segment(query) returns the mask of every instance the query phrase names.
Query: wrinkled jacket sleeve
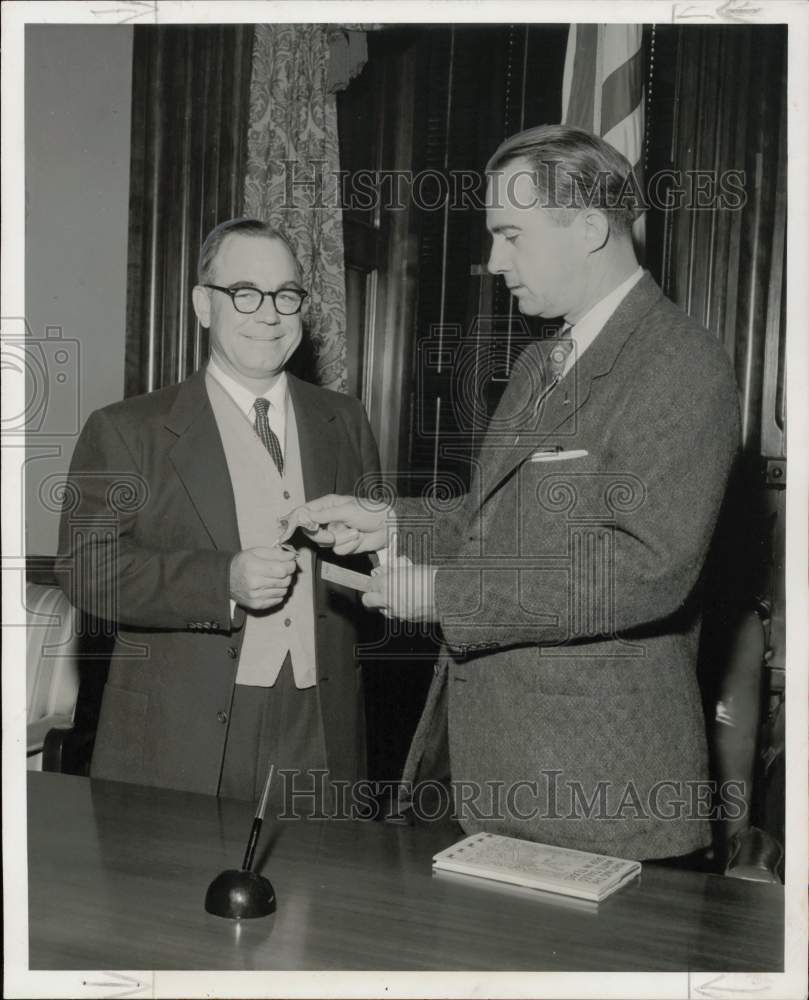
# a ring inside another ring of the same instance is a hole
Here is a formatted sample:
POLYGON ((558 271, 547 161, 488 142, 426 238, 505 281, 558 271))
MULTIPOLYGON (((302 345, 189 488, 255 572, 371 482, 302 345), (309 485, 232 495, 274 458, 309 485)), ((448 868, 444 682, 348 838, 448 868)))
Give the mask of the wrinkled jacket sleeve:
MULTIPOLYGON (((493 498, 485 520, 479 520, 462 544, 459 558, 439 570, 436 580, 436 601, 444 637, 451 649, 461 652, 521 644, 552 644, 576 637, 576 618, 593 608, 608 609, 607 634, 614 634, 666 619, 684 606, 701 573, 738 445, 739 421, 735 384, 726 365, 717 365, 715 379, 698 370, 699 359, 689 359, 673 388, 670 371, 662 366, 626 397, 620 419, 614 418, 599 447, 610 453, 615 483, 628 482, 635 497, 614 494, 608 523, 599 524, 599 515, 590 513, 589 538, 597 538, 601 527, 605 548, 602 561, 590 560, 587 552, 565 551, 562 517, 539 503, 536 492, 521 498, 517 554, 498 565, 493 557, 475 563, 468 544, 498 520, 516 516, 504 501, 493 498), (543 572, 535 567, 549 552, 548 540, 558 527, 555 556, 568 559, 569 566, 543 572)), ((583 496, 581 509, 587 514, 587 485, 584 480, 575 486, 583 496)), ((594 494, 592 511, 600 510, 594 494)))

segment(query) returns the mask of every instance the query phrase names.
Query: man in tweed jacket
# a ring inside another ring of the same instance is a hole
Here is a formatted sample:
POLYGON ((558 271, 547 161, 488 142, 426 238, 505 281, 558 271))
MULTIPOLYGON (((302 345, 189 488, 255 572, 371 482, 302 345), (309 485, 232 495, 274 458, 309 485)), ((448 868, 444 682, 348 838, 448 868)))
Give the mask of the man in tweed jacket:
POLYGON ((393 565, 378 575, 364 602, 392 616, 440 623, 443 651, 405 769, 406 782, 429 778, 447 748, 457 813, 467 832, 485 830, 624 857, 660 858, 687 854, 709 844, 710 793, 704 723, 695 671, 700 624, 699 581, 739 439, 738 403, 733 374, 719 341, 667 300, 635 258, 631 236, 633 210, 622 207, 630 165, 604 141, 570 128, 544 125, 504 141, 488 165, 487 225, 493 240, 488 269, 503 276, 524 315, 565 318, 562 339, 531 344, 520 358, 482 446, 470 492, 450 513, 407 498, 382 511, 331 496, 297 511, 289 524, 328 525, 315 537, 343 552, 382 548, 398 525, 398 544, 416 558, 415 566, 393 565))

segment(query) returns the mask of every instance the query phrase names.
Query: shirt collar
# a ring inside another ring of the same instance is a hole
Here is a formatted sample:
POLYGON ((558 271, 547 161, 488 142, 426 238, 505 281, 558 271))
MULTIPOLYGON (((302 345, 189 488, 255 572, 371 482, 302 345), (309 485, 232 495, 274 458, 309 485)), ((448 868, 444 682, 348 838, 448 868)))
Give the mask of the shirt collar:
POLYGON ((585 349, 589 346, 604 327, 621 302, 643 276, 643 269, 639 266, 629 277, 598 302, 572 327, 570 335, 576 346, 575 357, 579 358, 585 349))
MULTIPOLYGON (((257 395, 246 388, 225 372, 215 360, 212 355, 208 362, 208 371, 232 398, 239 408, 246 416, 250 418, 257 395)), ((272 387, 261 395, 269 401, 271 407, 276 408, 279 413, 285 413, 288 390, 288 382, 286 372, 282 371, 272 387)))

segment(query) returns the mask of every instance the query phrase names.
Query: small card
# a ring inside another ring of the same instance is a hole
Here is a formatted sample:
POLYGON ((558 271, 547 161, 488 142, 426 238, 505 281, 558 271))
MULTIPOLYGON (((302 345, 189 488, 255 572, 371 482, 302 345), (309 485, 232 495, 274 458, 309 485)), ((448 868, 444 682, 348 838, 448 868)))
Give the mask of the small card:
POLYGON ((324 580, 367 593, 370 588, 371 576, 347 569, 323 560, 321 564, 321 575, 324 580))

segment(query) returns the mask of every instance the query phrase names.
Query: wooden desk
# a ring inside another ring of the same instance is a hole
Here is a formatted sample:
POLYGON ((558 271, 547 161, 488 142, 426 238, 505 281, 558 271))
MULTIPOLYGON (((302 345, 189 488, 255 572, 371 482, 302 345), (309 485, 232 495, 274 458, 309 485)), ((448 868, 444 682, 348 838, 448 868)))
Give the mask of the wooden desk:
POLYGON ((271 879, 279 900, 275 915, 238 924, 206 914, 202 903, 210 880, 223 869, 239 867, 252 816, 249 804, 60 775, 31 773, 28 780, 30 968, 35 969, 405 970, 780 971, 783 967, 783 888, 646 865, 641 879, 596 907, 481 883, 431 875, 430 857, 455 839, 447 829, 336 821, 267 823, 257 852, 258 868, 271 879))

